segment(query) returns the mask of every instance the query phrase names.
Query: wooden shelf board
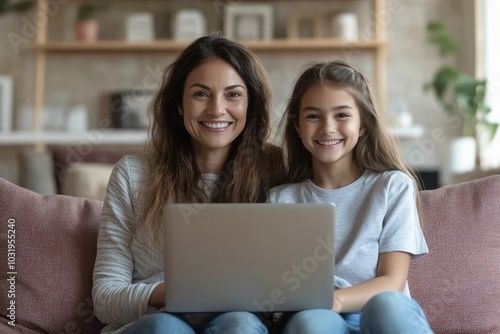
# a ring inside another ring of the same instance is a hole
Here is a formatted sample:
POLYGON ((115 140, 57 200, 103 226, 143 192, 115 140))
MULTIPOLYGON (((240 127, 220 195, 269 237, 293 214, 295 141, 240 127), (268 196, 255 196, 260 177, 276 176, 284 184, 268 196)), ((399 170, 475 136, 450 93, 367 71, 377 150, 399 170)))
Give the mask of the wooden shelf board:
MULTIPOLYGON (((141 145, 145 143, 148 137, 148 132, 144 130, 99 129, 95 129, 87 132, 78 133, 39 131, 41 132, 31 131, 22 131, 0 132, 0 146, 13 146, 34 145, 38 144, 47 145, 136 145, 141 145)), ((424 128, 420 126, 415 126, 406 128, 390 128, 389 132, 393 135, 401 139, 416 139, 422 137, 424 133, 424 128)))
POLYGON ((39 131, 41 132, 31 131, 0 132, 0 146, 16 146, 40 144, 49 145, 112 145, 143 145, 147 139, 148 135, 147 131, 135 130, 99 129, 95 129, 87 132, 78 133, 39 131))
MULTIPOLYGON (((66 41, 51 41, 40 44, 35 44, 32 48, 36 50, 50 52, 155 52, 153 51, 161 52, 166 51, 181 52, 190 42, 166 40, 158 40, 151 42, 131 42, 114 40, 102 41, 90 42, 66 41)), ((344 48, 349 49, 372 49, 384 46, 386 42, 373 40, 346 41, 335 39, 278 39, 266 41, 239 41, 253 50, 261 51, 312 50, 325 50, 340 49, 344 48)))

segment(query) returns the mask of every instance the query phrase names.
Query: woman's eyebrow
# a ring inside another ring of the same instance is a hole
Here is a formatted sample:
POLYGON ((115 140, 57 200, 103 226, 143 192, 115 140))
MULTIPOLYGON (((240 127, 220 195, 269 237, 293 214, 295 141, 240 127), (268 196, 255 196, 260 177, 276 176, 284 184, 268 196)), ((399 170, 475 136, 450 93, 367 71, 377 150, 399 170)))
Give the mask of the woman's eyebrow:
POLYGON ((199 87, 203 89, 209 90, 210 88, 207 86, 200 83, 196 83, 192 84, 189 88, 195 87, 199 87))
POLYGON ((231 85, 226 87, 224 90, 229 90, 237 88, 240 88, 245 89, 245 87, 244 86, 239 84, 234 84, 236 85, 231 85))
MULTIPOLYGON (((199 83, 193 83, 189 88, 195 87, 199 87, 203 89, 210 90, 210 87, 207 86, 203 84, 199 83)), ((240 88, 245 89, 244 85, 236 84, 235 85, 231 85, 224 88, 224 90, 229 90, 237 88, 240 88)))

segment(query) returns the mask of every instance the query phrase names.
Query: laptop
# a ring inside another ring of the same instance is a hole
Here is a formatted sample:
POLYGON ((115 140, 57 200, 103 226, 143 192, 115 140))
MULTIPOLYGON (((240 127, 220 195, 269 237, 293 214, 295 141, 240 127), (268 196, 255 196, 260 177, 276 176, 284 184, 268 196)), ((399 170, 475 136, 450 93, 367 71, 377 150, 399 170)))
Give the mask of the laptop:
POLYGON ((166 300, 165 309, 169 312, 219 312, 234 311, 273 312, 296 311, 317 308, 329 309, 333 308, 334 276, 334 228, 335 204, 271 204, 267 203, 249 204, 206 204, 169 204, 164 207, 163 214, 165 229, 164 251, 166 300))

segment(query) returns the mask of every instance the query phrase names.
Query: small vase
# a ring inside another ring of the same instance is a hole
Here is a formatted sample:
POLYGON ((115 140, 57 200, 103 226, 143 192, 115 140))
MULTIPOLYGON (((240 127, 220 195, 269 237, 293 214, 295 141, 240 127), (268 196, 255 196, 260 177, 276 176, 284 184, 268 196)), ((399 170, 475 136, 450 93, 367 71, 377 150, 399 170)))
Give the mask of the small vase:
POLYGON ((80 21, 75 23, 75 35, 77 40, 82 41, 96 41, 98 36, 99 30, 99 26, 97 21, 94 21, 91 20, 87 21, 80 21))
POLYGON ((460 174, 468 172, 474 171, 476 167, 476 139, 473 137, 459 137, 453 139, 449 142, 448 147, 447 165, 451 173, 456 174, 460 174))
POLYGON ((358 30, 358 19, 356 13, 343 12, 336 15, 332 18, 331 27, 333 34, 334 38, 336 38, 349 41, 353 41, 359 39, 358 30))

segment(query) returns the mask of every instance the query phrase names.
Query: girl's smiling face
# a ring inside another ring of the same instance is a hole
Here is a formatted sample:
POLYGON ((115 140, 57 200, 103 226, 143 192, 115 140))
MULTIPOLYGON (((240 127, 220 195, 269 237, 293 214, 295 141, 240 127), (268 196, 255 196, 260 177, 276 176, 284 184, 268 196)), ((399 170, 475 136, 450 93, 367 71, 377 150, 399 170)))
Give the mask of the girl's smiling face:
POLYGON ((315 169, 321 166, 348 169, 355 168, 353 151, 360 137, 364 132, 361 121, 359 109, 353 97, 344 89, 334 86, 317 84, 307 89, 301 98, 298 121, 296 128, 306 149, 311 153, 315 169))

